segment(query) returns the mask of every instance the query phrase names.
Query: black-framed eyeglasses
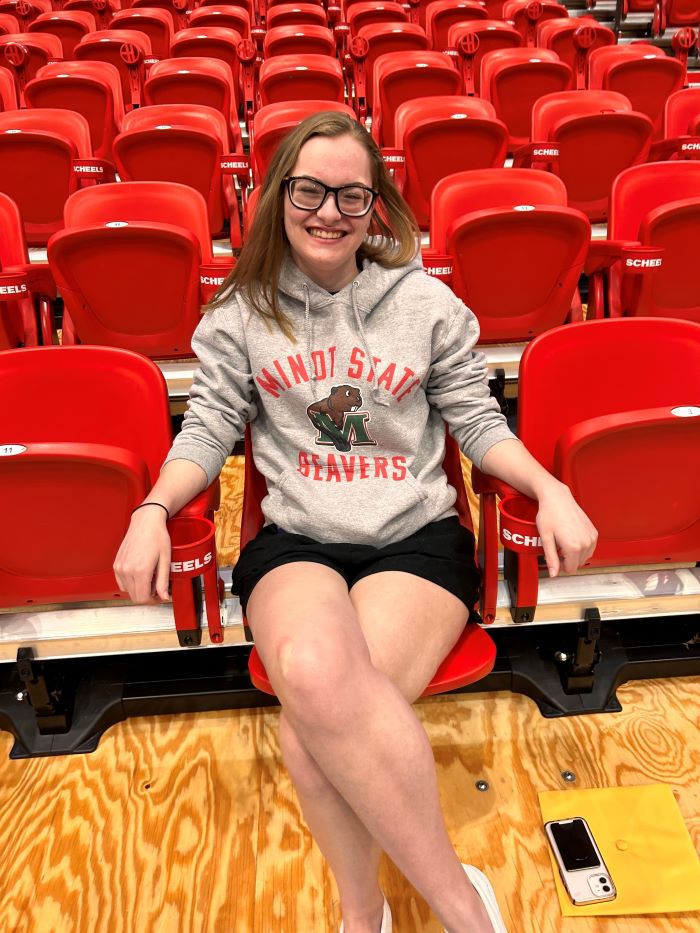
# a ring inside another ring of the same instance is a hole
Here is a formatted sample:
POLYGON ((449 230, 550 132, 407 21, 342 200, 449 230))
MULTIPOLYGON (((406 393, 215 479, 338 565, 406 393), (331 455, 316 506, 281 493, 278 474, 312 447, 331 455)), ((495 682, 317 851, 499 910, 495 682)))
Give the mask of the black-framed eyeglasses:
POLYGON ((329 193, 333 194, 338 212, 349 217, 361 217, 366 215, 372 207, 378 195, 377 191, 363 185, 353 184, 336 187, 328 186, 314 178, 303 176, 287 176, 282 180, 286 186, 290 201, 293 206, 301 210, 310 211, 318 210, 325 201, 329 193))

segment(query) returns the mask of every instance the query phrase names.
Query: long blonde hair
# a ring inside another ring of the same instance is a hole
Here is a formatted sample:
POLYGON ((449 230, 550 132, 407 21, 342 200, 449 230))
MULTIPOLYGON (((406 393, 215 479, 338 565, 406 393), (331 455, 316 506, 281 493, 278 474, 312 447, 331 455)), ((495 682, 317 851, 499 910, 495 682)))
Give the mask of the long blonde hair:
POLYGON ((362 125, 347 114, 323 110, 306 118, 282 140, 266 173, 253 221, 237 263, 206 308, 211 310, 221 305, 236 291, 242 291, 252 308, 266 321, 276 323, 289 339, 295 341, 291 324, 279 305, 278 290, 281 267, 288 245, 283 219, 284 178, 291 173, 304 144, 314 136, 334 137, 349 136, 359 142, 369 154, 373 187, 379 193, 368 231, 368 237, 375 237, 373 241, 365 240, 358 251, 358 261, 368 258, 388 268, 403 266, 416 255, 419 229, 412 211, 394 185, 385 167, 379 148, 362 125))

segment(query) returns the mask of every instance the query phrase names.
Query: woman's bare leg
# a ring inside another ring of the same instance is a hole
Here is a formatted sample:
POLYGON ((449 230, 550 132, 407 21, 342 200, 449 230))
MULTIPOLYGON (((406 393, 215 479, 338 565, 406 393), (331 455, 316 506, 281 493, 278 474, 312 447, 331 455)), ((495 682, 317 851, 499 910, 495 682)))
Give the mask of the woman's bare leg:
MULTIPOLYGON (((371 834, 425 898, 451 933, 491 933, 491 927, 480 900, 466 877, 448 837, 439 803, 434 761, 428 739, 408 702, 393 682, 373 665, 368 645, 341 576, 318 564, 296 563, 271 570, 256 586, 247 613, 262 659, 288 719, 303 748, 371 834)), ((457 599, 434 585, 405 574, 386 574, 396 585, 383 581, 381 600, 389 616, 403 615, 401 652, 424 663, 426 630, 411 626, 413 612, 420 606, 428 624, 427 643, 434 643, 436 630, 449 649, 463 627, 465 611, 457 599)), ((348 827, 327 823, 342 837, 348 827)), ((367 584, 365 594, 373 589, 367 584)))

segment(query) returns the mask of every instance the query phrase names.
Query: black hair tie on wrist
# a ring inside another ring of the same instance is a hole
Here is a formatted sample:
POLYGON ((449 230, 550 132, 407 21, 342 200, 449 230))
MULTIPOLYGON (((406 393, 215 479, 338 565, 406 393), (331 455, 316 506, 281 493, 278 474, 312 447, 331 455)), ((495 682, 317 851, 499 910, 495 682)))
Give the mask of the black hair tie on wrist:
POLYGON ((170 513, 166 506, 161 503, 155 502, 145 502, 138 506, 133 509, 131 514, 140 509, 147 506, 157 506, 165 510, 167 516, 167 520, 170 520, 170 513))

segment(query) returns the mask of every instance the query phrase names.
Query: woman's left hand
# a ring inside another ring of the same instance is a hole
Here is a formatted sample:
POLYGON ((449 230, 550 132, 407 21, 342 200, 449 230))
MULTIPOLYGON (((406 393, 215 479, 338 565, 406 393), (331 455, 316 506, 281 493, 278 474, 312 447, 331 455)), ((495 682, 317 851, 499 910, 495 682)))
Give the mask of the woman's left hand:
POLYGON ((585 513, 577 504, 569 488, 555 480, 539 498, 539 509, 536 520, 550 577, 556 577, 562 568, 566 573, 573 573, 591 557, 595 549, 598 536, 597 531, 585 513))

